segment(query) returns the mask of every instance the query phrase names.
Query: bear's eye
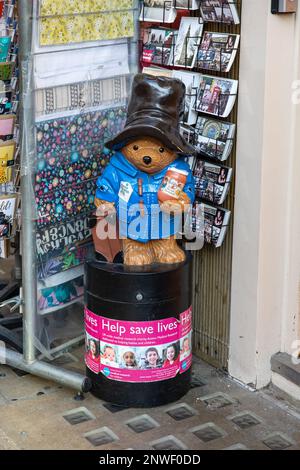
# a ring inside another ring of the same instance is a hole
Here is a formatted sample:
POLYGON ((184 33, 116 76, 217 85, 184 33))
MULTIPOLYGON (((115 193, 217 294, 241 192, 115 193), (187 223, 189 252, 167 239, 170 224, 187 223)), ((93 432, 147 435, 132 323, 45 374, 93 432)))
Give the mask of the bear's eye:
POLYGON ((164 153, 165 150, 162 146, 159 150, 160 153, 164 153))
POLYGON ((133 148, 133 150, 137 151, 139 148, 137 145, 134 145, 133 148))

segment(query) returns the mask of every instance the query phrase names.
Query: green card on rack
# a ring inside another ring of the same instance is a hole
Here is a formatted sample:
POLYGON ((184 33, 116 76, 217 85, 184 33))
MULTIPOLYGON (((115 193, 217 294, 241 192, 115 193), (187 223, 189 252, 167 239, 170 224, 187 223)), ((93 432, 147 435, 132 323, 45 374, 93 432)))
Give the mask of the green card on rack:
POLYGON ((11 79, 13 74, 14 66, 15 64, 12 62, 2 62, 4 63, 0 63, 0 80, 6 81, 11 79))

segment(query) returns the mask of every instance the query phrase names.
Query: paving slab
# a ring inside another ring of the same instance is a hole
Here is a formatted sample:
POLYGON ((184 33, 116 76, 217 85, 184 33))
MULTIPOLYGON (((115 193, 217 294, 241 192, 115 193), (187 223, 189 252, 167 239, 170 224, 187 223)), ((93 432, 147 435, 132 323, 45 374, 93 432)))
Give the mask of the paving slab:
MULTIPOLYGON (((300 448, 300 409, 299 404, 278 396, 278 392, 271 387, 262 391, 251 391, 233 381, 222 372, 195 358, 193 369, 193 387, 186 396, 174 403, 155 408, 118 408, 87 394, 83 401, 75 401, 75 392, 51 382, 30 375, 20 376, 6 366, 0 366, 0 449, 58 449, 117 450, 134 449, 138 450, 165 449, 215 450, 224 449, 232 450, 253 449, 271 450, 280 449, 292 450, 300 448)), ((65 366, 84 371, 82 348, 73 353, 80 360, 65 366)))

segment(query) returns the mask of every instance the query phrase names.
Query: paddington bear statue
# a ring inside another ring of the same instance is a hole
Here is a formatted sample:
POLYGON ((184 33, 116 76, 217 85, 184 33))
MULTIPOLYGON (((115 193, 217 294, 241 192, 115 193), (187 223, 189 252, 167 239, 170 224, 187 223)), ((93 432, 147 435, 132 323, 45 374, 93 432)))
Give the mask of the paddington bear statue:
POLYGON ((119 238, 122 242, 125 266, 141 266, 156 263, 179 263, 185 261, 185 254, 176 241, 176 235, 181 225, 183 212, 193 203, 195 195, 193 175, 185 157, 192 155, 195 151, 194 147, 186 142, 180 133, 179 128, 184 110, 185 86, 180 80, 143 74, 137 74, 133 81, 132 92, 128 108, 127 119, 124 130, 105 145, 116 152, 98 180, 95 202, 96 207, 104 213, 117 213, 119 238))

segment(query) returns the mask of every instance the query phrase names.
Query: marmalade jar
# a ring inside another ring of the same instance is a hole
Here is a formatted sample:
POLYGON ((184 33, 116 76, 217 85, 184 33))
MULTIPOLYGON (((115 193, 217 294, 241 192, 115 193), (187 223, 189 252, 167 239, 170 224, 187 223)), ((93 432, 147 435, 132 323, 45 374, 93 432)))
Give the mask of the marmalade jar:
POLYGON ((174 199, 174 200, 178 200, 185 186, 188 174, 186 171, 171 167, 166 173, 160 188, 158 192, 158 200, 161 202, 174 199))

